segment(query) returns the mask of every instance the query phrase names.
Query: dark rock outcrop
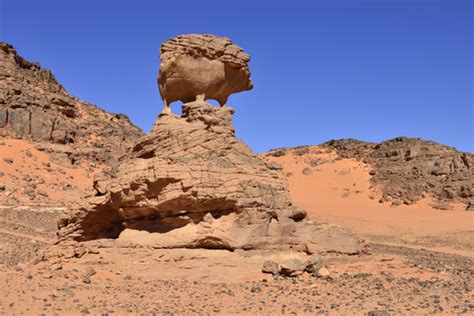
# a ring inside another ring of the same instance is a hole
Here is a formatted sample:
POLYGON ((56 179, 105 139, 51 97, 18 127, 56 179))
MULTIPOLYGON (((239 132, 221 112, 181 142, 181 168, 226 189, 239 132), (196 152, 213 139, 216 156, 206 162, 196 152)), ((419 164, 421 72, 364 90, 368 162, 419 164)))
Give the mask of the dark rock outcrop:
POLYGON ((430 141, 426 141, 418 138, 399 137, 394 139, 382 142, 377 144, 350 139, 330 141, 322 145, 334 149, 343 158, 354 158, 369 164, 374 169, 370 172, 372 184, 382 190, 382 202, 392 200, 397 204, 403 203, 411 204, 425 197, 430 196, 441 201, 456 201, 468 204, 474 198, 474 154, 466 152, 460 152, 453 148, 430 141))
POLYGON ((110 165, 114 164, 121 155, 128 150, 136 139, 143 135, 142 131, 133 125, 125 115, 109 113, 69 95, 62 85, 58 83, 51 71, 41 68, 40 64, 30 62, 21 57, 12 46, 0 41, 0 136, 30 139, 38 143, 38 148, 48 152, 60 160, 65 160, 75 165, 84 159, 110 165))

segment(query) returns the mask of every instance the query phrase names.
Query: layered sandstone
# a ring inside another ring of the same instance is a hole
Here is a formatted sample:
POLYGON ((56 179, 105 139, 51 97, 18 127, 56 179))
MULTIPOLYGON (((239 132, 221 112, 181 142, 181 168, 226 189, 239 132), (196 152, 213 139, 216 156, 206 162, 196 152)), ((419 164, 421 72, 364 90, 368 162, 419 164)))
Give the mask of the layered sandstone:
POLYGON ((198 101, 184 104, 182 116, 161 115, 156 122, 150 135, 141 138, 119 165, 114 179, 95 182, 96 194, 83 201, 81 207, 65 217, 60 223, 60 238, 82 241, 101 238, 119 238, 129 240, 146 236, 146 243, 156 248, 196 247, 234 249, 293 249, 310 253, 329 251, 345 253, 358 253, 365 248, 357 238, 337 227, 314 223, 305 217, 307 213, 291 204, 286 180, 279 165, 265 162, 257 157, 244 143, 235 138, 232 122, 233 109, 226 107, 214 107, 206 103, 198 101))
POLYGON ((165 103, 165 112, 169 111, 168 107, 170 103, 180 100, 185 103, 193 101, 199 97, 200 100, 213 99, 218 101, 221 105, 225 105, 229 96, 234 93, 252 89, 252 85, 248 63, 251 57, 243 52, 242 48, 232 43, 230 39, 207 34, 188 34, 178 36, 162 44, 160 52, 161 61, 158 79, 160 94, 165 103))
POLYGON ((58 83, 51 71, 42 68, 39 63, 30 62, 20 56, 12 46, 0 41, 0 137, 29 139, 36 143, 37 148, 50 154, 63 164, 77 165, 84 161, 108 165, 114 165, 123 152, 128 150, 136 139, 143 134, 141 130, 132 124, 126 115, 109 113, 93 105, 82 101, 68 94, 62 85, 58 83))

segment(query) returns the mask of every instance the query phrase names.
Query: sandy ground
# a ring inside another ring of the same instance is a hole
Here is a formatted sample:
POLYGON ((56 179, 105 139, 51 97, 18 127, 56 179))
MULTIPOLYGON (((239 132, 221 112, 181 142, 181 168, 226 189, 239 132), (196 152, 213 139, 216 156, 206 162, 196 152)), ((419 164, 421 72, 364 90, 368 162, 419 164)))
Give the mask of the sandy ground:
POLYGON ((269 157, 265 158, 283 165, 288 178, 291 196, 295 204, 307 210, 309 216, 321 222, 326 222, 340 225, 368 238, 374 242, 382 242, 386 244, 402 245, 464 255, 472 258, 474 254, 474 213, 464 211, 465 206, 460 204, 453 204, 451 210, 444 211, 435 209, 430 206, 432 200, 427 198, 413 205, 403 205, 394 207, 387 203, 378 203, 380 197, 375 187, 371 188, 369 171, 370 167, 361 162, 351 159, 337 159, 337 154, 314 146, 309 154, 300 155, 290 154, 280 157, 269 157))
MULTIPOLYGON (((62 205, 43 207, 32 205, 31 200, 24 206, 0 206, 0 315, 20 314, 73 315, 88 314, 227 315, 274 315, 279 314, 316 315, 417 315, 436 314, 449 315, 474 313, 473 286, 474 264, 472 248, 473 242, 473 215, 453 204, 453 210, 442 211, 431 208, 429 199, 412 206, 393 207, 378 203, 377 191, 370 188, 369 168, 360 162, 349 160, 339 160, 335 154, 314 147, 310 153, 303 155, 292 154, 267 158, 282 164, 288 177, 291 194, 296 204, 306 209, 311 217, 324 222, 339 224, 367 238, 371 242, 372 254, 356 256, 324 255, 324 265, 330 273, 328 277, 317 277, 306 274, 291 279, 261 273, 261 267, 264 260, 303 259, 305 254, 191 249, 156 249, 144 246, 125 247, 121 240, 106 240, 87 243, 92 251, 79 258, 66 258, 35 262, 36 253, 55 240, 56 221, 65 209, 62 205)), ((35 171, 50 159, 28 147, 37 160, 27 161, 23 154, 26 149, 19 145, 14 147, 19 156, 13 156, 14 163, 4 166, 9 174, 19 171, 23 175, 30 162, 35 171)), ((60 166, 66 174, 82 180, 80 171, 60 166)), ((52 181, 61 181, 60 173, 52 181)))
POLYGON ((6 187, 5 190, 0 191, 0 204, 22 205, 29 204, 35 205, 42 204, 63 204, 74 201, 81 197, 86 189, 91 187, 93 175, 100 171, 99 169, 91 170, 87 165, 74 166, 67 164, 61 164, 55 161, 46 153, 38 150, 35 145, 25 140, 15 139, 0 139, 0 183, 6 187))

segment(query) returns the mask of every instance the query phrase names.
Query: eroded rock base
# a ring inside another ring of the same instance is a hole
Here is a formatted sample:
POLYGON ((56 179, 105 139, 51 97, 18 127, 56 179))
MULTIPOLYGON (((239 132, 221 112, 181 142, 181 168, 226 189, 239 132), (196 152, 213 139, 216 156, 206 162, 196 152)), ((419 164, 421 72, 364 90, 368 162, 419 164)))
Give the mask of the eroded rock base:
POLYGON ((305 211, 293 206, 289 196, 287 182, 280 165, 263 161, 249 149, 247 145, 235 138, 232 120, 233 109, 226 107, 215 107, 204 102, 184 103, 182 116, 162 115, 158 118, 150 134, 140 139, 129 154, 119 164, 114 178, 95 181, 96 195, 83 199, 82 204, 60 221, 60 238, 84 241, 102 238, 119 238, 131 241, 136 240, 156 248, 195 248, 242 249, 271 249, 294 250, 308 253, 323 252, 334 252, 354 254, 364 251, 366 245, 356 237, 339 227, 314 223, 306 218, 305 211))

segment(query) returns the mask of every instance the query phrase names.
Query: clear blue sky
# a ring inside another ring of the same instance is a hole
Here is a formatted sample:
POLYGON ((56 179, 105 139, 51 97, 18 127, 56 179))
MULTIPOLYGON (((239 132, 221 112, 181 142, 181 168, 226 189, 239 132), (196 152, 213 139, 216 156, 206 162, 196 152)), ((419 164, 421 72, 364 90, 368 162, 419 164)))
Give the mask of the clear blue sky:
POLYGON ((50 69, 71 94, 108 110, 127 114, 135 124, 148 131, 162 107, 156 82, 161 42, 181 33, 210 33, 229 37, 253 57, 250 66, 255 89, 231 96, 229 104, 237 110, 234 119, 238 136, 259 152, 278 147, 321 143, 330 139, 353 138, 371 141, 379 141, 399 136, 419 137, 444 143, 465 151, 474 152, 473 127, 473 1, 467 0, 355 0, 300 1, 296 0, 184 1, 97 0, 93 1, 0 0, 0 39, 12 43, 23 56, 50 69))

